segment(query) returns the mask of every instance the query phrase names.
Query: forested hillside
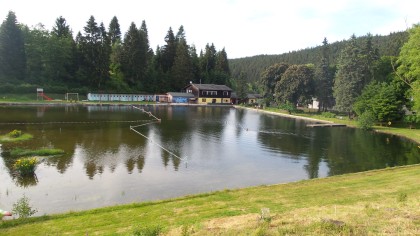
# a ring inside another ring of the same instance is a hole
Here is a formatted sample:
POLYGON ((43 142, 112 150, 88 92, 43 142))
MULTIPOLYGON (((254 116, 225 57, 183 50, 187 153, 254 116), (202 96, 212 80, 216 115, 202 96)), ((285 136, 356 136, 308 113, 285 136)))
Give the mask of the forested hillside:
MULTIPOLYGON (((263 70, 272 65, 277 63, 298 64, 312 64, 316 65, 320 63, 322 51, 322 46, 304 49, 276 55, 258 55, 250 57, 234 59, 230 59, 229 63, 232 75, 235 78, 239 77, 241 73, 245 74, 246 81, 251 82, 257 81, 260 77, 263 70)), ((405 30, 404 32, 391 33, 390 35, 384 36, 378 36, 380 35, 373 36, 372 41, 374 47, 378 49, 379 55, 384 56, 398 56, 402 46, 408 39, 408 34, 405 30)), ((328 58, 331 65, 336 65, 341 52, 349 40, 344 40, 337 42, 333 42, 329 44, 329 53, 328 58)), ((367 36, 363 36, 356 39, 357 43, 362 44, 367 36)), ((320 38, 320 44, 323 42, 320 38)))
POLYGON ((58 16, 52 29, 45 29, 42 24, 32 27, 19 23, 14 12, 10 11, 0 26, 0 92, 7 93, 34 93, 36 88, 40 86, 50 93, 79 92, 84 93, 96 91, 127 93, 161 93, 171 91, 179 91, 191 81, 195 83, 206 83, 229 84, 230 73, 227 54, 225 49, 217 50, 215 45, 208 43, 203 51, 197 52, 194 46, 188 44, 185 31, 182 24, 176 33, 169 27, 167 34, 162 36, 165 40, 165 44, 154 49, 150 48, 147 25, 144 20, 139 28, 133 21, 125 33, 121 30, 116 15, 109 23, 107 28, 103 22, 97 23, 93 15, 86 21, 86 25, 81 32, 73 33, 65 18, 58 16))

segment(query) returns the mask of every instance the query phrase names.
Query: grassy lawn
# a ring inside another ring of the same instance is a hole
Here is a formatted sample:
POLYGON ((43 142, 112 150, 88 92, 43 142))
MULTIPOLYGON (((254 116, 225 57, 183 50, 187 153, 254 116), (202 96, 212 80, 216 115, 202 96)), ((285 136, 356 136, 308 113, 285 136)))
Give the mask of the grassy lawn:
POLYGON ((26 220, 13 220, 3 221, 0 225, 0 235, 153 235, 158 232, 162 235, 322 235, 420 235, 420 165, 392 168, 318 179, 308 180, 285 184, 222 191, 156 202, 139 203, 64 214, 30 218, 26 220), (268 209, 263 216, 261 211, 265 208, 268 209))

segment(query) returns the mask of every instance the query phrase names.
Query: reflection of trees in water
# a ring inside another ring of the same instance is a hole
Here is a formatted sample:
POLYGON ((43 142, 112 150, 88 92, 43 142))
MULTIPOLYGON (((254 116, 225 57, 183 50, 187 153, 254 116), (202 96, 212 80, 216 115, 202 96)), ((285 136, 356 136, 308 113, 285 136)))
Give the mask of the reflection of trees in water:
POLYGON ((308 178, 319 178, 319 165, 322 159, 326 159, 327 154, 327 150, 326 148, 329 144, 331 140, 330 133, 328 129, 320 128, 321 129, 315 128, 311 128, 310 132, 311 136, 308 153, 308 158, 307 163, 304 167, 308 174, 308 178))
POLYGON ((409 159, 414 158, 420 159, 420 153, 412 155, 416 148, 415 143, 409 143, 398 137, 381 134, 374 132, 363 131, 359 129, 339 128, 333 128, 331 138, 333 141, 328 148, 328 154, 327 158, 330 169, 329 175, 334 175, 346 173, 357 172, 368 170, 410 164, 409 159), (401 152, 401 150, 413 150, 408 152, 401 152))
POLYGON ((296 159, 300 159, 307 152, 310 142, 311 137, 308 137, 306 133, 306 123, 299 120, 289 119, 278 117, 266 116, 262 116, 260 120, 260 130, 258 134, 258 139, 260 144, 265 147, 269 150, 276 150, 286 154, 291 158, 296 159))
POLYGON ((126 160, 125 164, 129 174, 132 174, 133 171, 136 166, 139 173, 141 173, 143 169, 145 164, 145 160, 144 156, 140 155, 135 158, 130 158, 127 160, 126 160))
POLYGON ((390 166, 395 166, 404 165, 412 163, 419 163, 420 155, 414 143, 407 142, 398 137, 371 132, 367 132, 359 129, 340 127, 316 128, 307 128, 305 122, 277 117, 274 119, 269 116, 262 116, 260 120, 260 128, 263 132, 259 132, 258 137, 260 144, 270 150, 278 150, 279 152, 288 154, 288 158, 293 158, 300 159, 304 154, 307 158, 307 163, 304 167, 308 174, 308 178, 315 178, 319 176, 319 166, 321 161, 326 161, 329 168, 329 175, 336 175, 345 173, 358 172, 373 169, 384 168, 390 166), (407 152, 401 153, 401 150, 412 150, 407 152), (264 131, 265 128, 270 128, 272 132, 269 130, 264 131))
POLYGON ((37 185, 38 181, 36 174, 31 175, 27 176, 14 175, 13 178, 15 182, 18 187, 22 187, 26 188, 28 187, 37 185))

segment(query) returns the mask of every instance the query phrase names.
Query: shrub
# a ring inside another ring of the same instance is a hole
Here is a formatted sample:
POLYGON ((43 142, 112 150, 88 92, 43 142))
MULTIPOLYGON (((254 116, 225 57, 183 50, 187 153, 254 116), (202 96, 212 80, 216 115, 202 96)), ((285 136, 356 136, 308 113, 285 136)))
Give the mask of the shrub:
POLYGON ((16 203, 13 204, 12 212, 13 214, 17 214, 19 217, 20 218, 27 218, 33 215, 37 212, 37 209, 33 209, 29 204, 29 198, 24 195, 23 197, 19 199, 16 203))
POLYGON ((18 130, 16 130, 16 129, 8 133, 8 136, 12 138, 17 138, 21 136, 22 135, 22 131, 18 130))
POLYGON ((22 176, 27 176, 34 175, 38 162, 36 158, 34 157, 30 157, 32 158, 23 158, 19 159, 14 163, 14 167, 17 172, 22 176))
POLYGON ((140 227, 134 230, 133 235, 138 236, 159 236, 162 231, 162 227, 153 225, 149 225, 151 226, 141 227, 140 227))
POLYGON ((295 106, 291 103, 289 102, 285 102, 287 103, 281 104, 279 105, 279 109, 286 110, 289 114, 293 114, 291 113, 294 112, 297 110, 295 106))
POLYGON ((364 130, 368 130, 372 129, 373 126, 375 122, 375 117, 372 111, 366 111, 358 117, 358 127, 364 130))
POLYGON ((323 117, 328 118, 335 118, 336 116, 334 113, 330 112, 324 112, 320 115, 323 117))

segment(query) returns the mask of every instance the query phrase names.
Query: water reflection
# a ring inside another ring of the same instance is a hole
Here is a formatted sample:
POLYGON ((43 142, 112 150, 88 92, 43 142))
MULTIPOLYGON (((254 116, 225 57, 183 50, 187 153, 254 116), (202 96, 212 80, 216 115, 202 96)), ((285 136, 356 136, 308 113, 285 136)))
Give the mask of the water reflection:
POLYGON ((48 212, 65 207, 69 209, 109 205, 149 199, 151 200, 207 191, 299 180, 401 165, 420 163, 420 149, 414 144, 398 137, 342 127, 328 128, 308 128, 305 121, 278 117, 246 110, 221 107, 172 106, 143 106, 159 118, 163 122, 137 127, 137 131, 145 135, 147 139, 130 130, 130 125, 150 123, 151 117, 128 106, 76 106, 54 107, 0 107, 0 113, 9 115, 0 117, 0 123, 15 122, 32 122, 24 125, 18 124, 0 125, 0 135, 17 128, 36 137, 31 141, 5 144, 1 145, 0 177, 2 181, 0 193, 12 188, 15 192, 1 201, 12 203, 19 193, 29 191, 27 195, 39 199, 40 208, 48 212), (41 147, 58 148, 65 150, 65 155, 45 158, 36 172, 38 178, 20 179, 13 176, 13 160, 6 154, 15 148, 36 149, 41 147), (43 193, 58 199, 57 203, 45 202, 43 193), (163 150, 160 146, 187 160, 189 165, 183 165, 185 161, 163 150), (71 201, 67 196, 74 196, 71 201))
POLYGON ((27 176, 14 175, 13 178, 16 184, 16 186, 26 188, 31 186, 35 186, 38 182, 38 180, 36 174, 27 176))

